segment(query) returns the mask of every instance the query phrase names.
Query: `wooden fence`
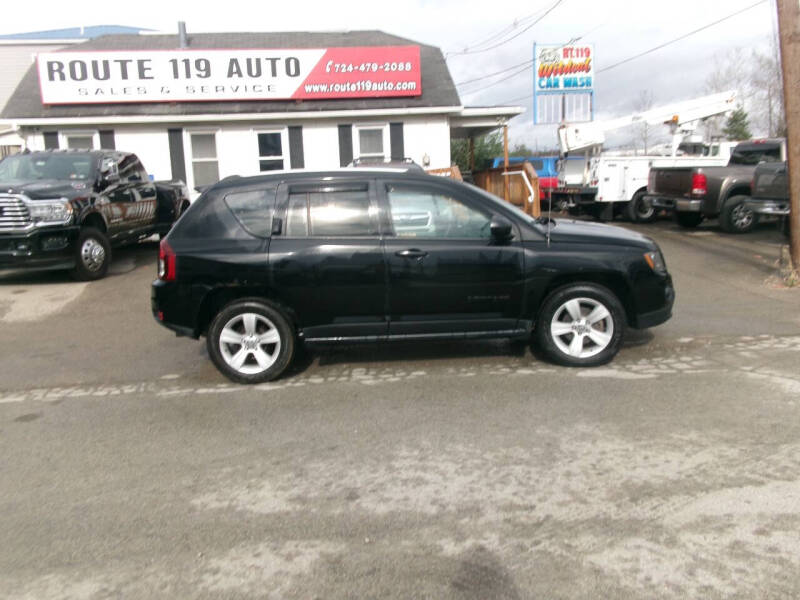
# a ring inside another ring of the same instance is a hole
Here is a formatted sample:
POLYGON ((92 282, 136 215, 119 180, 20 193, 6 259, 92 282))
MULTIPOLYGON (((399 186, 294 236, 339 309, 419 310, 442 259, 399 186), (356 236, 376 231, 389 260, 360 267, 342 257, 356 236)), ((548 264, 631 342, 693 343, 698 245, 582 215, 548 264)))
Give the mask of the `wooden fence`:
POLYGON ((508 201, 518 207, 531 216, 539 217, 541 213, 540 202, 540 191, 538 177, 531 164, 526 161, 521 166, 517 165, 508 168, 508 172, 502 167, 490 169, 473 173, 475 185, 505 200, 506 179, 508 181, 508 201), (526 175, 531 188, 526 183, 522 174, 526 175))

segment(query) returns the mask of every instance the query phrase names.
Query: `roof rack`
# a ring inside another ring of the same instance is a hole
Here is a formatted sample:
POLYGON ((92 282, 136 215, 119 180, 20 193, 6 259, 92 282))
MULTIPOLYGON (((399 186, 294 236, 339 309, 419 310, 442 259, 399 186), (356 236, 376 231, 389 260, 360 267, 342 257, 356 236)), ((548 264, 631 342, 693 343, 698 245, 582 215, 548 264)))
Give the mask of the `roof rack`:
POLYGON ((381 168, 379 167, 390 168, 404 168, 408 171, 415 171, 424 172, 424 169, 412 159, 408 157, 400 159, 373 158, 369 157, 361 157, 353 160, 348 166, 357 168, 362 167, 381 168))

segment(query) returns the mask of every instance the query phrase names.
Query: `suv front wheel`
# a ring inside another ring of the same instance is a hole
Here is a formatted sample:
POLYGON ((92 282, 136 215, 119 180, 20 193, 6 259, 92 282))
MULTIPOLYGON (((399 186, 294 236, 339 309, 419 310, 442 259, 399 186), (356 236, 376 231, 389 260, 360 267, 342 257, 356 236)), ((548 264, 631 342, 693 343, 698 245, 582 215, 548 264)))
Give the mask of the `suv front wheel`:
POLYGON ((593 284, 586 283, 567 285, 556 290, 548 296, 543 305, 536 324, 536 336, 539 347, 551 360, 561 365, 589 367, 607 363, 616 355, 621 345, 624 329, 624 310, 616 296, 609 289, 593 284))
POLYGON ((238 383, 258 383, 276 379, 288 366, 294 353, 295 343, 294 331, 288 319, 281 310, 270 304, 255 300, 241 300, 228 305, 215 316, 208 330, 207 345, 209 354, 216 367, 228 378, 238 383))

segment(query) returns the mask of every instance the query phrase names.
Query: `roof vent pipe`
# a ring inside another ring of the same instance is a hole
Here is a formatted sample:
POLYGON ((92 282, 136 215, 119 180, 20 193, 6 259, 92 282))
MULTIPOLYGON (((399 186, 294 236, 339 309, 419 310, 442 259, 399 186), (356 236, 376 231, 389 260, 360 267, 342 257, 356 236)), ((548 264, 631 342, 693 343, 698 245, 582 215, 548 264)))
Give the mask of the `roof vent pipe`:
POLYGON ((188 48, 188 41, 185 22, 179 20, 178 24, 179 44, 179 48, 188 48))

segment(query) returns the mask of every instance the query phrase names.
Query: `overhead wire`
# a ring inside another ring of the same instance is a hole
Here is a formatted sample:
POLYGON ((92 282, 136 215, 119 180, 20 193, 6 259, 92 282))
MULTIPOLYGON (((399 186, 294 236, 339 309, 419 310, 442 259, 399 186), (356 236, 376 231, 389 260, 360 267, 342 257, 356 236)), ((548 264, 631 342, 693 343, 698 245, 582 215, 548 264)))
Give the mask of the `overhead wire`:
MULTIPOLYGON (((631 61, 656 51, 707 29, 763 4, 770 0, 760 0, 754 3, 694 30, 654 47, 644 51, 596 71, 598 73, 604 72, 631 61)), ((500 101, 500 104, 505 104, 527 99, 533 97, 533 92, 527 95, 509 100, 500 101)))

